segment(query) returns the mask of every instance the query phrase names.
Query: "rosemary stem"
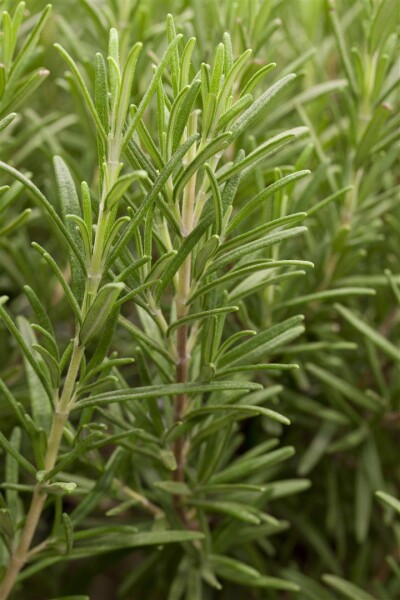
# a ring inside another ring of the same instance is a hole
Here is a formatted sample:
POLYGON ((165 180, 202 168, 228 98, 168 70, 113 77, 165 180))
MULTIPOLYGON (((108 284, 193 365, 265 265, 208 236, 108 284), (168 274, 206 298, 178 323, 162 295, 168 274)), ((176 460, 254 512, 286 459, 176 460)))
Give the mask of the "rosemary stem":
MULTIPOLYGON (((178 272, 176 295, 177 320, 185 317, 188 313, 187 301, 190 295, 191 281, 191 253, 188 254, 178 272)), ((177 359, 176 368, 176 383, 187 383, 189 374, 189 358, 187 345, 188 337, 188 329, 187 324, 183 324, 177 329, 176 338, 177 359)), ((185 237, 189 235, 193 228, 193 223, 196 195, 196 174, 194 174, 185 189, 183 197, 182 210, 182 233, 185 237)), ((174 443, 174 452, 177 468, 174 474, 174 480, 184 482, 185 458, 185 440, 180 435, 174 443)), ((174 406, 174 423, 181 421, 186 411, 187 397, 186 393, 176 394, 174 406)), ((190 119, 188 135, 197 131, 197 116, 194 112, 190 119)), ((188 163, 196 157, 196 149, 193 145, 187 155, 188 163)), ((178 495, 176 499, 178 504, 182 501, 178 495)))

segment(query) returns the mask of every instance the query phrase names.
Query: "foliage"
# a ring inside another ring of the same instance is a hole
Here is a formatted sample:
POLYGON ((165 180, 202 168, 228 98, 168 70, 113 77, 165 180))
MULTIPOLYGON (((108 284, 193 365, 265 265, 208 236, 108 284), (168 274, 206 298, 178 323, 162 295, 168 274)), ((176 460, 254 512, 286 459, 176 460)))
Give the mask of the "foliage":
POLYGON ((114 582, 109 596, 201 600, 233 598, 394 599, 400 594, 398 492, 400 270, 398 263, 399 212, 396 208, 398 145, 398 19, 395 0, 358 0, 354 2, 255 0, 239 3, 190 0, 162 3, 74 0, 49 7, 39 0, 20 4, 2 0, 0 48, 0 403, 1 417, 0 598, 100 598, 99 576, 114 582))

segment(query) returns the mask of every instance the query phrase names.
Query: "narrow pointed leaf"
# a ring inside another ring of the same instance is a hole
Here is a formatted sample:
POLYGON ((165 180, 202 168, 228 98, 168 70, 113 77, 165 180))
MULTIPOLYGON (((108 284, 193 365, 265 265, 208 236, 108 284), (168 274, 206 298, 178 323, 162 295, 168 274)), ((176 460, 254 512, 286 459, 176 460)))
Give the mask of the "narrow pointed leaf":
POLYGON ((80 330, 80 342, 84 345, 103 327, 113 308, 118 297, 124 288, 124 284, 120 283, 105 284, 97 294, 94 301, 87 314, 80 330))

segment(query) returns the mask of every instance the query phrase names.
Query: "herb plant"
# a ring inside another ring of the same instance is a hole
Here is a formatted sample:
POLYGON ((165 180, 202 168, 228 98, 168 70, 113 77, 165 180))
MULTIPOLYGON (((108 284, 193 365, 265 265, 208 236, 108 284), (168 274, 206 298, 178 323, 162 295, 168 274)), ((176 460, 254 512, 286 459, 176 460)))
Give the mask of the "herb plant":
POLYGON ((90 581, 112 565, 118 580, 109 597, 180 600, 239 598, 389 599, 400 593, 396 486, 400 475, 394 460, 398 432, 399 298, 395 164, 398 157, 395 104, 398 81, 396 18, 392 0, 359 1, 349 8, 317 1, 312 15, 309 4, 267 1, 155 3, 74 1, 77 36, 63 7, 44 7, 41 2, 28 3, 37 11, 31 19, 24 3, 3 2, 0 85, 0 220, 1 292, 0 444, 4 483, 0 483, 0 598, 97 598, 90 581), (49 71, 40 65, 44 58, 60 76, 48 78, 48 112, 28 103, 49 71), (65 574, 75 567, 74 582, 65 581, 65 574), (268 61, 275 50, 280 66, 268 61))

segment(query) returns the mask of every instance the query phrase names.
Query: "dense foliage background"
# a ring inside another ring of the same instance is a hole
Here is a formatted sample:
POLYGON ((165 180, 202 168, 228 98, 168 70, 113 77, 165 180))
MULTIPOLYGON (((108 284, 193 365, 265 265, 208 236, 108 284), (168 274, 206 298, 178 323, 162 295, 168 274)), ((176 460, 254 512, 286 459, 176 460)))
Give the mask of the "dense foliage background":
MULTIPOLYGON (((251 520, 232 532, 227 518, 215 514, 210 523, 217 548, 251 569, 241 571, 239 563, 212 565, 224 588, 216 591, 210 572, 204 575, 201 589, 190 551, 176 544, 159 548, 117 549, 95 556, 90 548, 71 561, 51 562, 52 551, 27 567, 32 576, 22 581, 13 598, 30 600, 85 594, 96 600, 121 598, 206 600, 210 599, 333 600, 337 598, 391 600, 400 597, 400 525, 396 506, 380 501, 378 491, 399 497, 400 383, 399 371, 400 295, 398 175, 399 143, 399 6, 397 0, 237 0, 71 0, 55 2, 39 38, 32 47, 23 85, 6 88, 0 100, 0 120, 13 110, 19 116, 0 135, 0 159, 28 175, 57 208, 58 196, 52 161, 54 154, 64 158, 77 184, 85 180, 93 187, 99 181, 96 132, 75 82, 52 44, 58 41, 76 60, 92 91, 95 52, 106 54, 111 26, 119 31, 121 58, 137 40, 144 44, 133 82, 132 99, 138 105, 152 77, 151 62, 157 64, 167 45, 165 18, 172 12, 177 32, 197 39, 192 61, 198 70, 202 61, 211 62, 225 31, 230 32, 235 60, 249 47, 254 51, 242 76, 242 87, 258 69, 274 61, 277 66, 256 87, 256 96, 291 71, 298 77, 272 100, 244 136, 238 137, 227 151, 226 162, 242 148, 248 154, 277 133, 302 125, 309 129, 288 146, 262 160, 241 182, 234 202, 235 212, 272 182, 297 170, 308 169, 312 172, 251 212, 241 224, 239 234, 287 214, 305 212, 306 233, 266 252, 269 259, 292 258, 314 263, 314 268, 266 286, 265 272, 254 272, 232 296, 240 310, 227 319, 230 336, 241 329, 259 331, 300 313, 304 315, 305 332, 278 351, 272 362, 296 363, 298 370, 242 372, 239 379, 261 383, 268 391, 268 405, 290 419, 290 427, 262 416, 236 421, 227 440, 218 437, 228 425, 223 419, 216 427, 214 446, 206 447, 210 456, 226 443, 225 462, 255 458, 279 445, 296 449, 276 465, 245 468, 241 482, 266 487, 260 496, 236 497, 267 511, 275 520, 254 526, 251 520), (298 585, 281 590, 253 584, 251 568, 298 585)), ((67 248, 19 182, 0 197, 0 292, 9 297, 7 312, 33 319, 23 288, 27 284, 41 297, 64 350, 73 334, 73 320, 61 286, 29 242, 37 241, 55 256, 68 279, 67 248)), ((132 456, 113 467, 114 445, 104 446, 96 457, 83 455, 70 472, 86 495, 97 484, 98 498, 93 510, 82 510, 85 527, 106 526, 106 514, 125 498, 111 487, 127 484, 156 503, 165 491, 151 491, 151 452, 139 454, 127 443, 119 447, 132 456), (109 469, 118 479, 106 482, 104 475, 109 469)), ((157 368, 141 346, 147 343, 120 327, 111 348, 122 356, 135 356, 137 368, 126 365, 111 372, 120 388, 157 383, 157 368)), ((19 402, 27 407, 32 375, 11 335, 0 321, 0 376, 19 402)), ((78 511, 82 496, 71 494, 45 509, 38 540, 58 532, 60 513, 78 511)), ((0 391, 1 433, 15 445, 19 439, 16 419, 2 387, 0 391)), ((18 47, 29 34, 46 2, 29 0, 20 29, 18 47)), ((29 488, 0 484, 17 521, 29 488)), ((115 523, 140 523, 140 510, 128 504, 115 523)), ((105 412, 94 417, 100 429, 102 420, 119 429, 124 414, 105 412)), ((149 133, 157 141, 156 101, 144 116, 149 133)), ((14 485, 13 464, 0 455, 1 479, 14 485)), ((16 2, 3 0, 0 8, 14 14, 16 2)), ((32 453, 24 433, 20 451, 29 458, 32 453)), ((5 543, 0 552, 0 562, 6 565, 8 553, 5 543)), ((11 177, 1 172, 0 185, 13 183, 11 177)), ((133 306, 128 317, 136 324, 140 323, 133 306)), ((20 484, 31 484, 23 473, 20 484)), ((0 62, 7 65, 4 49, 0 62)), ((7 27, 3 16, 3 41, 7 27)))

